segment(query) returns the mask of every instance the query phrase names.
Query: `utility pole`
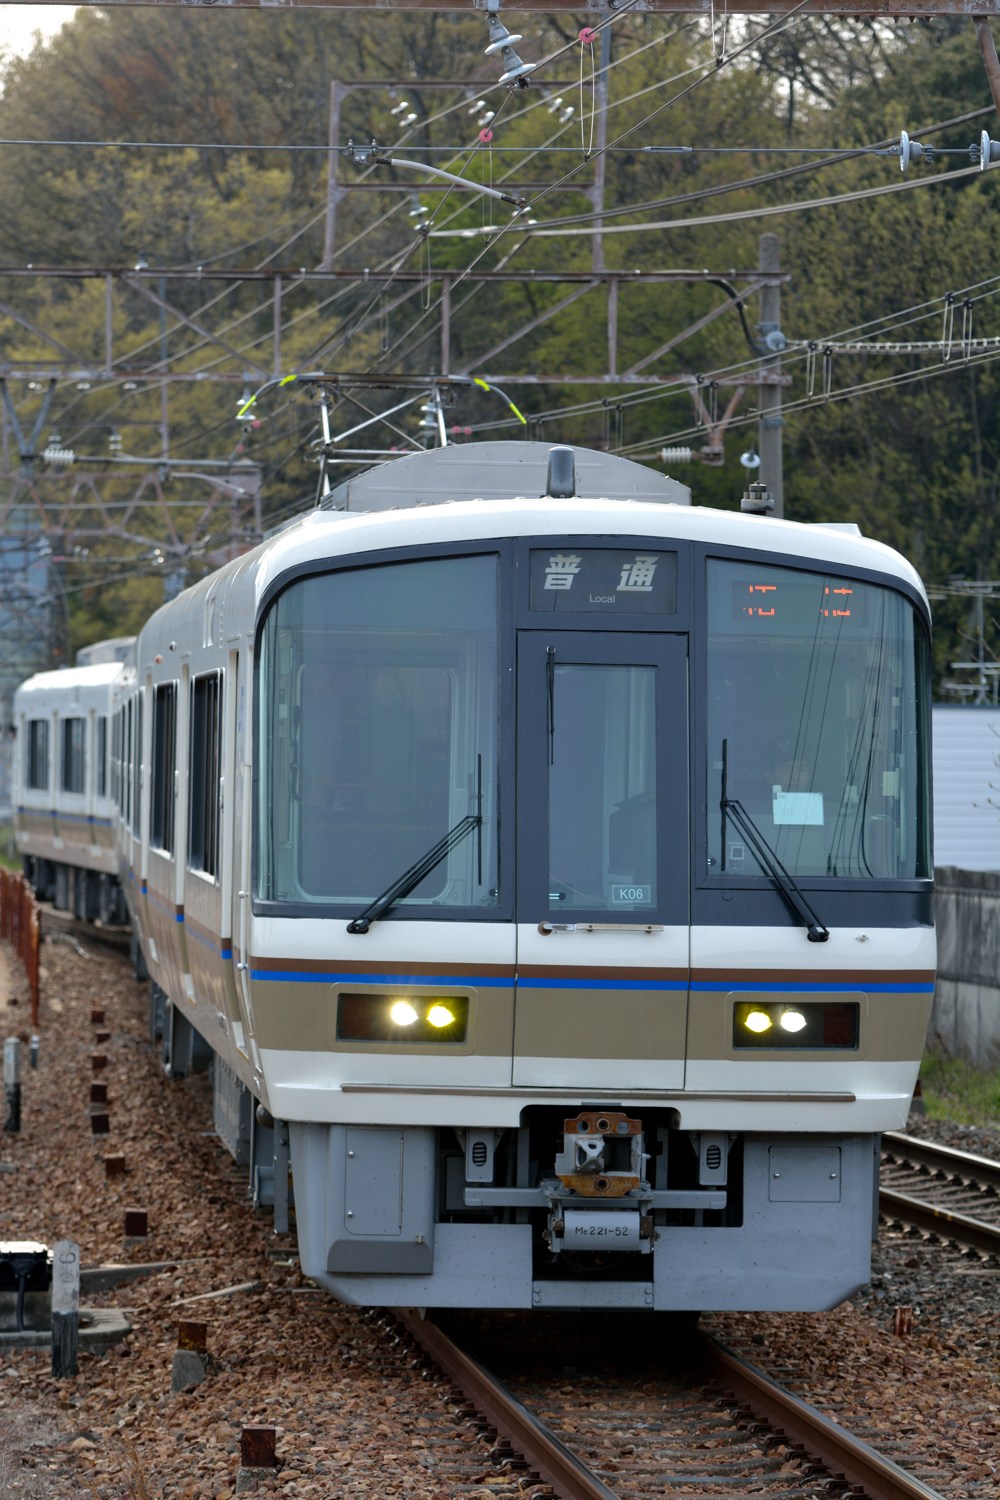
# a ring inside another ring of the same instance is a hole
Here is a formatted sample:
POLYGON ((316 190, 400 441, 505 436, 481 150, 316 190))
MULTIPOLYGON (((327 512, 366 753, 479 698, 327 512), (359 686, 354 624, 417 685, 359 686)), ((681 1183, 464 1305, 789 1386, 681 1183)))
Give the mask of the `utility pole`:
POLYGON ((330 81, 329 101, 327 193, 323 258, 320 269, 329 272, 332 268, 335 239, 337 205, 344 192, 338 182, 338 155, 342 90, 341 86, 336 79, 330 81))
POLYGON ((600 57, 595 84, 594 110, 595 114, 594 153, 594 181, 589 195, 596 215, 592 246, 592 269, 597 272, 605 270, 603 247, 603 220, 601 216, 604 208, 606 173, 607 113, 609 88, 608 73, 611 61, 611 46, 612 30, 610 24, 606 24, 599 35, 600 47, 600 57))
MULTIPOLYGON (((758 449, 761 461, 759 478, 771 493, 774 503, 773 516, 784 516, 783 476, 782 391, 780 384, 767 384, 760 387, 758 449)), ((780 326, 780 285, 776 282, 761 289, 761 315, 759 329, 764 349, 774 352, 764 361, 764 372, 778 374, 781 368, 780 353, 786 342, 780 326)), ((780 247, 777 235, 766 233, 759 240, 759 271, 777 273, 780 269, 780 247)))
POLYGON ((166 279, 160 275, 159 286, 160 307, 159 311, 160 343, 160 363, 162 374, 160 383, 161 403, 161 453, 164 464, 168 463, 170 458, 168 402, 169 372, 166 323, 166 279))

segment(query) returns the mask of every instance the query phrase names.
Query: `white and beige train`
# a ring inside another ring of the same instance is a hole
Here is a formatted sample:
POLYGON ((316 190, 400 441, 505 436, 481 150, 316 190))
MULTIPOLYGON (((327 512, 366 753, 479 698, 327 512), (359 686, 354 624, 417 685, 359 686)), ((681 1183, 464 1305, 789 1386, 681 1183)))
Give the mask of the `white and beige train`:
POLYGON ((919 578, 903 557, 847 528, 692 508, 684 487, 619 458, 533 443, 485 443, 401 458, 341 487, 325 504, 156 611, 121 663, 42 674, 23 685, 15 701, 17 838, 31 879, 81 916, 114 918, 108 882, 118 875, 170 1070, 213 1065, 218 1130, 284 1228, 292 1203, 303 1270, 344 1302, 385 1305, 667 1309, 811 1309, 834 1305, 868 1279, 876 1215, 879 1131, 905 1124, 933 995, 928 606, 919 578))

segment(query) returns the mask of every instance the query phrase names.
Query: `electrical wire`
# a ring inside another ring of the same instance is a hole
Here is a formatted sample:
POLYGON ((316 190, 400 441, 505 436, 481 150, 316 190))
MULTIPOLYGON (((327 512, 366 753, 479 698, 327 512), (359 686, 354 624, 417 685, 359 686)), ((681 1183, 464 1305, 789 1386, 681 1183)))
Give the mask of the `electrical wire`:
MULTIPOLYGON (((718 214, 626 225, 607 225, 601 231, 605 234, 636 234, 686 228, 697 228, 786 215, 850 203, 952 181, 980 172, 980 167, 976 165, 921 178, 784 204, 770 205, 718 214)), ((594 233, 591 227, 556 227, 525 225, 523 231, 532 238, 589 237, 594 233)), ((433 238, 472 238, 476 230, 432 231, 433 238)))
MULTIPOLYGON (((321 349, 317 348, 310 352, 314 360, 321 352, 326 356, 338 347, 342 347, 344 340, 342 339, 337 339, 331 347, 321 349)), ((576 43, 568 44, 566 48, 560 49, 557 53, 551 54, 549 58, 545 60, 546 63, 550 62, 572 47, 575 47, 576 43)), ((617 12, 614 16, 608 18, 598 29, 603 29, 605 25, 611 24, 613 20, 620 19, 621 17, 621 12, 617 12)), ((463 274, 470 274, 475 265, 479 263, 481 256, 477 256, 466 269, 466 270, 463 274)), ((397 340, 397 344, 390 349, 383 351, 383 358, 389 354, 394 353, 399 346, 399 342, 397 340)), ((548 101, 542 100, 537 105, 531 106, 535 108, 541 107, 548 101)), ((474 290, 470 297, 466 298, 462 305, 465 306, 475 293, 474 290)), ((518 118, 520 114, 528 113, 527 109, 516 114, 511 118, 518 118)), ((441 111, 437 118, 443 118, 448 111, 441 111)), ((428 313, 435 310, 434 306, 424 309, 428 313)), ((620 63, 624 64, 628 59, 622 59, 620 63)), ((452 108, 455 109, 459 108, 463 106, 456 105, 452 108)), ((503 232, 503 227, 496 232, 499 233, 503 232)), ((661 87, 663 86, 662 82, 655 87, 661 87)), ((646 50, 644 46, 643 48, 638 49, 639 51, 646 50)), ((440 306, 440 298, 437 305, 435 306, 440 306)), ((373 305, 370 301, 369 308, 373 305)), ((363 321, 360 326, 364 326, 363 321)), ((376 362, 381 364, 381 360, 376 362)), ((646 44, 647 46, 654 44, 646 44)))
MULTIPOLYGON (((957 303, 976 293, 975 301, 1000 294, 1000 276, 995 276, 919 304, 912 308, 900 310, 798 347, 798 352, 783 356, 783 368, 804 362, 810 345, 825 349, 835 340, 886 325, 894 331, 940 314, 941 306, 950 300, 957 303)), ((614 405, 625 408, 688 395, 692 377, 678 376, 676 381, 667 386, 662 383, 633 392, 621 392, 614 405)), ((608 404, 603 397, 553 408, 534 414, 533 421, 540 422, 599 413, 605 411, 608 404)), ((742 376, 748 376, 761 362, 743 360, 694 377, 701 389, 725 380, 730 385, 738 385, 742 376)), ((662 437, 627 446, 623 451, 649 446, 651 442, 676 444, 703 431, 702 423, 662 437)), ((741 417, 731 419, 730 426, 738 426, 757 421, 760 413, 754 410, 741 417)), ((480 425, 479 431, 494 430, 508 424, 501 421, 480 425)), ((953 369, 965 361, 954 361, 948 366, 953 369)), ((913 378, 920 378, 922 371, 916 371, 913 378)), ((789 404, 782 411, 792 409, 789 404)))
MULTIPOLYGON (((723 195, 733 191, 759 188, 839 164, 853 156, 860 157, 890 146, 892 142, 885 140, 873 146, 846 150, 838 156, 827 155, 824 147, 823 159, 817 162, 808 162, 780 170, 756 175, 660 199, 629 205, 612 206, 602 210, 601 219, 632 213, 646 212, 723 195)), ((993 108, 985 108, 919 128, 918 134, 927 136, 994 113, 993 108)), ((596 215, 592 212, 546 221, 546 227, 591 222, 596 215)), ((745 148, 747 152, 769 154, 772 147, 745 148)), ((729 148, 707 148, 726 154, 729 148)), ((642 147, 642 151, 657 149, 642 147)))
MULTIPOLYGON (((499 235, 507 232, 509 228, 513 227, 519 230, 523 230, 525 226, 519 224, 514 226, 505 226, 498 231, 497 232, 497 238, 499 238, 499 235)), ((467 268, 464 274, 471 274, 472 269, 474 269, 475 265, 479 263, 481 256, 476 256, 467 268)), ((360 331, 360 329, 366 326, 363 318, 360 324, 359 324, 357 329, 348 331, 347 337, 353 337, 355 332, 360 331)), ((317 315, 315 309, 313 309, 298 316, 302 318, 306 318, 317 315)), ((753 39, 752 43, 747 43, 746 46, 753 45, 759 42, 762 36, 768 35, 767 30, 759 36, 753 39)), ((676 101, 670 100, 672 101, 667 101, 667 103, 661 106, 659 110, 655 111, 653 116, 649 116, 648 118, 653 118, 657 114, 664 108, 668 107, 669 104, 676 101)), ((316 151, 327 150, 330 148, 324 147, 320 147, 315 146, 311 147, 303 147, 299 149, 310 149, 316 151)), ((604 25, 610 24, 613 18, 609 17, 606 21, 602 22, 600 27, 593 29, 597 30, 602 29, 604 25)), ((542 100, 532 107, 536 108, 545 106, 546 101, 542 100)), ((386 213, 379 222, 384 222, 391 217, 391 213, 386 213)), ((390 353, 394 352, 399 346, 399 340, 396 344, 392 350, 385 351, 386 356, 390 353)), ((476 289, 471 289, 468 298, 465 300, 471 300, 472 296, 476 295, 476 289)), ((716 222, 716 220, 712 219, 708 219, 702 220, 696 222, 705 222, 707 223, 716 222)), ((458 105, 452 106, 453 110, 457 110, 464 107, 464 103, 463 105, 458 105)), ((518 246, 515 246, 515 251, 526 241, 521 239, 518 246)), ((610 150, 619 149, 613 144, 606 149, 610 150)), ((430 312, 434 310, 433 308, 427 308, 424 315, 425 316, 430 312)), ((317 222, 321 215, 316 215, 312 222, 313 223, 317 222)), ((246 149, 268 149, 265 147, 261 147, 257 148, 251 147, 246 147, 246 149)), ((831 201, 844 201, 839 196, 831 201)), ((227 293, 221 294, 219 298, 215 301, 221 300, 223 295, 229 295, 228 291, 227 293)), ((632 226, 623 226, 624 231, 632 228, 632 226)), ((444 118, 444 115, 449 111, 442 111, 440 117, 444 118)), ((149 342, 150 346, 156 341, 152 338, 149 342)), ((565 50, 569 50, 569 48, 576 44, 569 44, 565 50)), ((357 238, 361 239, 364 238, 364 232, 357 238)), ((407 340, 409 340, 410 334, 409 330, 406 336, 407 340)), ((699 82, 704 82, 704 76, 697 81, 699 82)), ((189 146, 192 144, 190 143, 177 143, 189 146)), ((207 341, 203 341, 200 347, 204 347, 204 346, 207 341)), ((291 324, 285 325, 283 323, 283 331, 286 326, 292 326, 291 324)), ((912 184, 906 184, 906 186, 917 185, 916 182, 912 184)), ((926 181, 932 179, 920 179, 921 182, 926 181)), ((547 192, 551 191, 551 187, 543 191, 547 192)), ((958 175, 964 175, 962 174, 948 174, 949 176, 958 175)), ((137 143, 122 143, 125 144, 139 144, 137 143)), ((236 282, 237 287, 242 283, 236 282)), ((942 180, 941 178, 933 179, 934 180, 942 180)), ((735 57, 739 53, 733 54, 735 57)), ((247 347, 254 347, 254 345, 251 345, 247 347)), ((626 209, 621 211, 630 211, 626 209)), ((224 357, 220 356, 220 360, 224 357)), ((76 144, 75 142, 70 144, 76 144)), ((440 303, 436 304, 440 306, 440 303)), ((236 320, 241 322, 242 320, 236 320)), ((255 342, 261 342, 259 340, 255 342)), ((216 428, 211 430, 217 430, 216 428)), ((653 45, 652 43, 648 45, 653 45)), ((248 316, 253 316, 252 314, 248 316)), ((189 353, 191 351, 186 351, 189 353)))
MULTIPOLYGON (((212 341, 208 339, 202 339, 201 341, 192 346, 188 346, 181 355, 175 355, 172 362, 176 363, 181 358, 189 357, 200 348, 204 348, 209 346, 212 341)), ((670 38, 659 37, 661 38, 655 38, 650 42, 645 44, 627 57, 620 60, 612 66, 623 65, 631 59, 637 53, 647 50, 649 47, 660 44, 662 40, 670 38)), ((233 287, 221 293, 215 298, 206 303, 200 311, 212 306, 223 300, 228 295, 243 283, 236 281, 233 287)), ((431 118, 443 118, 463 107, 466 100, 461 104, 456 104, 438 112, 437 116, 431 118)), ((156 335, 152 335, 145 345, 140 345, 137 350, 133 351, 133 354, 142 352, 146 349, 154 346, 156 342, 156 335)), ((559 56, 563 53, 572 49, 577 44, 573 43, 569 43, 563 48, 552 54, 546 61, 550 61, 559 56)), ((322 215, 317 214, 304 226, 303 230, 297 232, 296 237, 298 237, 298 233, 303 232, 317 222, 322 215)), ((248 346, 244 346, 244 353, 261 343, 269 336, 265 335, 259 339, 254 341, 248 346)), ((236 320, 227 327, 231 328, 237 326, 239 322, 244 321, 248 318, 254 316, 254 313, 246 314, 245 318, 236 320)), ((548 103, 544 98, 529 108, 536 108, 543 107, 548 103)), ((171 144, 191 147, 192 143, 179 143, 158 143, 165 146, 171 144)), ((301 317, 315 316, 317 309, 310 310, 312 311, 301 315, 301 317)), ((611 20, 618 17, 610 18, 595 30, 602 30, 606 24, 610 24, 611 20)), ((226 356, 220 356, 213 364, 221 363, 226 356)), ((382 222, 391 217, 391 213, 382 216, 382 222)), ((142 143, 118 143, 116 144, 135 145, 144 144, 142 143)), ((518 115, 530 112, 529 110, 518 111, 518 115)), ((310 148, 302 147, 301 149, 330 149, 315 147, 310 148)), ((282 252, 278 251, 272 252, 270 258, 282 252)), ((355 238, 364 238, 363 234, 355 238)), ((259 316, 259 307, 256 311, 259 316)), ((678 33, 670 33, 671 36, 678 33)), ((211 143, 215 146, 219 143, 211 143)), ((251 146, 245 149, 253 149, 251 146)), ((69 143, 72 144, 83 144, 81 143, 69 143)), ((184 326, 179 324, 178 328, 184 326)), ((283 325, 287 327, 292 325, 283 325)))
MULTIPOLYGON (((717 77, 718 67, 712 72, 705 72, 691 84, 646 116, 645 120, 641 121, 630 127, 616 139, 624 139, 702 83, 709 77, 717 77)), ((466 268, 453 279, 451 290, 462 282, 465 276, 469 275, 482 258, 497 240, 512 230, 517 230, 527 226, 519 225, 516 214, 512 223, 496 230, 479 255, 474 256, 466 268)), ((808 4, 810 0, 798 0, 798 5, 777 23, 770 23, 760 35, 750 40, 742 47, 732 54, 729 60, 733 60, 745 50, 760 41, 762 37, 778 33, 789 25, 791 20, 808 4)), ((443 298, 439 297, 436 302, 432 303, 400 339, 389 350, 384 351, 381 362, 390 355, 396 353, 404 341, 412 338, 413 331, 432 312, 437 311, 443 298)), ((581 169, 577 166, 566 173, 554 184, 543 190, 533 202, 531 206, 555 187, 560 186, 574 176, 581 169)), ((430 231, 431 238, 438 232, 430 231)))

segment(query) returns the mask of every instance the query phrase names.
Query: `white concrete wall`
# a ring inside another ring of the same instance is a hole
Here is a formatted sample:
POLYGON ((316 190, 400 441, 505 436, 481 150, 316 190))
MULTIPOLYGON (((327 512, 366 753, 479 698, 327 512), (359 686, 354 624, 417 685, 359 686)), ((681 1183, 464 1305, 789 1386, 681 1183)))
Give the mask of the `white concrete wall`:
POLYGON ((938 975, 930 1032, 950 1056, 961 1057, 983 1068, 1000 1066, 1000 874, 946 867, 935 870, 936 888, 935 908, 938 942, 938 975))
POLYGON ((933 757, 934 861, 935 867, 1000 871, 1000 709, 986 706, 933 705, 933 757))

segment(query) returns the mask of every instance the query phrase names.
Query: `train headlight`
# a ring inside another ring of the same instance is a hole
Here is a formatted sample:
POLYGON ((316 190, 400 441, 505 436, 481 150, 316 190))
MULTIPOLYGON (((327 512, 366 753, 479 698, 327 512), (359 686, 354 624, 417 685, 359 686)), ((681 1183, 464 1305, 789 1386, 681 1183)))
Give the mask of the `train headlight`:
POLYGON ((440 1030, 454 1024, 456 1018, 453 1010, 443 1003, 433 1003, 427 1011, 426 1018, 430 1025, 440 1030))
POLYGON ((468 996, 413 995, 405 996, 374 991, 360 992, 341 991, 337 997, 336 1036, 338 1041, 391 1044, 406 1046, 426 1044, 463 1044, 467 1041, 470 1002, 468 996))
POLYGON ((735 999, 732 1015, 732 1045, 734 1049, 783 1050, 857 1050, 859 1043, 861 1000, 805 1001, 796 1005, 777 1000, 742 1000, 731 995, 735 999))

